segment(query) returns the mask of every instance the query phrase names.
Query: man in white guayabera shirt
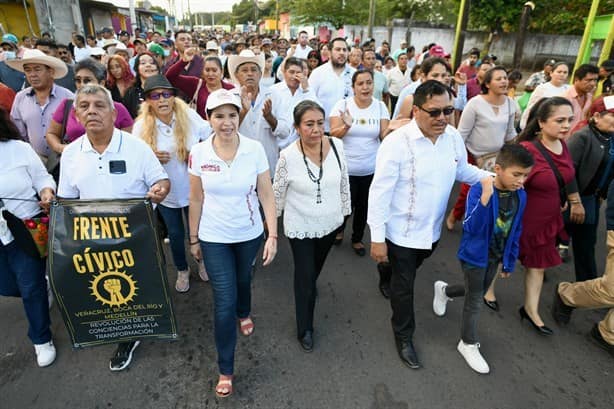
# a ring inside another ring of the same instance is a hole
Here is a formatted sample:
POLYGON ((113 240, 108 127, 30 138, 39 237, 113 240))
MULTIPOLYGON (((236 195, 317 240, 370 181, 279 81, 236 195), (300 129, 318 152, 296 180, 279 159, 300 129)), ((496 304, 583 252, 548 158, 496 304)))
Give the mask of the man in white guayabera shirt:
POLYGON ((455 180, 473 184, 484 178, 491 178, 490 173, 468 164, 466 150, 462 139, 457 130, 447 124, 446 117, 454 111, 452 96, 446 85, 434 80, 428 80, 418 87, 414 95, 413 121, 388 135, 381 144, 377 155, 375 172, 369 195, 368 223, 371 231, 371 256, 379 263, 390 261, 392 272, 390 284, 390 297, 393 314, 391 319, 397 348, 402 361, 412 369, 418 369, 420 365, 412 340, 415 328, 414 309, 414 283, 416 272, 424 260, 430 256, 438 243, 447 203, 455 180))

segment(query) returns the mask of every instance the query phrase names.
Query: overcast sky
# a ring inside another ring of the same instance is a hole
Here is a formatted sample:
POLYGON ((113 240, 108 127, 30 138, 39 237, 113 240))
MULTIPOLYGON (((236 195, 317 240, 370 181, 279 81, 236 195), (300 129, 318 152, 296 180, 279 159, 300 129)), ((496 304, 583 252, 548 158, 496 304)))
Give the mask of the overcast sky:
MULTIPOLYGON (((233 4, 240 2, 240 0, 171 0, 149 0, 152 5, 162 7, 168 11, 170 8, 170 4, 174 3, 175 5, 176 16, 181 16, 184 12, 187 12, 188 6, 188 1, 189 1, 190 9, 192 13, 199 12, 209 12, 230 11, 233 4)), ((129 4, 129 0, 102 0, 110 2, 120 7, 128 8, 129 4)))

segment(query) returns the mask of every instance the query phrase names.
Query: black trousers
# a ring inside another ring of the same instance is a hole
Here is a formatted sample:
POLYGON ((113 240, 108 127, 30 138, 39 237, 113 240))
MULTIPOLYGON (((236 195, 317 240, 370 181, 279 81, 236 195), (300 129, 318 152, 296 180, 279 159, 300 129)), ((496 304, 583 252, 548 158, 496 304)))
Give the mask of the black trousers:
POLYGON ((316 283, 326 259, 335 239, 336 231, 333 232, 321 238, 289 239, 294 261, 294 289, 296 316, 297 334, 300 339, 307 330, 313 331, 313 318, 315 306, 316 294, 316 283))
POLYGON ((597 236, 597 224, 576 224, 570 223, 566 225, 566 231, 570 234, 573 253, 574 265, 576 277, 576 281, 587 281, 598 277, 595 255, 595 248, 597 236))
MULTIPOLYGON (((363 176, 349 176, 350 191, 353 213, 351 243, 357 243, 362 242, 367 222, 369 188, 373 179, 373 174, 369 175, 363 176)), ((344 219, 343 225, 338 230, 339 234, 344 231, 348 217, 344 219)))
POLYGON ((391 111, 390 110, 391 116, 394 111, 396 106, 396 105, 398 102, 399 97, 397 96, 390 95, 390 99, 391 111))
POLYGON ((389 260, 392 268, 392 273, 390 285, 391 295, 390 299, 392 311, 393 311, 391 321, 393 330, 396 338, 404 341, 408 341, 412 339, 415 328, 414 305, 414 283, 417 270, 421 265, 433 252, 437 246, 438 242, 433 243, 431 250, 407 248, 397 245, 386 239, 389 260))

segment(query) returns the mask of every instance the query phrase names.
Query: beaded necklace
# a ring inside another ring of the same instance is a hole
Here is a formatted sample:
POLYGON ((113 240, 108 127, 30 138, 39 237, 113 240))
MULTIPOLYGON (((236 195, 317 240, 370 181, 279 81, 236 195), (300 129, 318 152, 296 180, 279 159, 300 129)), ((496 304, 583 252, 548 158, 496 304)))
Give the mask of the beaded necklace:
POLYGON ((308 175, 311 181, 317 184, 316 204, 322 204, 321 193, 321 188, 320 184, 323 174, 323 143, 321 138, 320 145, 320 165, 318 177, 315 176, 309 167, 301 139, 299 139, 299 143, 303 157, 304 163, 307 169, 308 175))

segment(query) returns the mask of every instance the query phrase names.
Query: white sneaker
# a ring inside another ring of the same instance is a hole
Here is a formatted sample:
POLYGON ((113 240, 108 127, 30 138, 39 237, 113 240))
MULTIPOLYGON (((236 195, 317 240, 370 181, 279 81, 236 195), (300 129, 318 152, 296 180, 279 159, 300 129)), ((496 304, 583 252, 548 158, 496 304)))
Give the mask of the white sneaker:
POLYGON ((446 294, 445 290, 448 285, 446 282, 438 280, 434 284, 433 310, 437 316, 441 316, 445 315, 447 302, 451 300, 446 294))
POLYGON ((175 286, 176 291, 182 293, 189 291, 190 287, 190 282, 189 284, 190 276, 190 272, 188 268, 187 270, 179 271, 178 272, 177 278, 175 286))
POLYGON ((488 364, 479 352, 480 343, 472 344, 467 344, 460 340, 457 349, 464 358, 467 363, 472 369, 481 374, 488 374, 490 370, 488 364))
POLYGON ((52 341, 47 342, 49 343, 34 345, 37 361, 39 367, 45 367, 51 365, 54 361, 56 357, 56 350, 52 341))
POLYGON ((204 265, 204 261, 202 259, 199 263, 199 277, 203 280, 201 281, 208 282, 209 280, 209 278, 204 265))

